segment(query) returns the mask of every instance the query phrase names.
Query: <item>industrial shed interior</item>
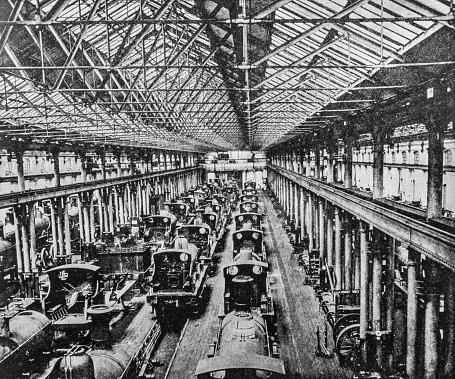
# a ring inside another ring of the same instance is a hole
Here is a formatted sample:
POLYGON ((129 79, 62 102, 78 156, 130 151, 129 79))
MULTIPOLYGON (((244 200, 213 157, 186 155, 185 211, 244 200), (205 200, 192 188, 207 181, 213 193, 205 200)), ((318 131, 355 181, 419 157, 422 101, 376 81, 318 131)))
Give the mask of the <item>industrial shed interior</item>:
POLYGON ((453 124, 455 107, 455 0, 0 0, 0 376, 7 378, 73 379, 156 378, 370 378, 447 379, 455 377, 455 143, 453 124))

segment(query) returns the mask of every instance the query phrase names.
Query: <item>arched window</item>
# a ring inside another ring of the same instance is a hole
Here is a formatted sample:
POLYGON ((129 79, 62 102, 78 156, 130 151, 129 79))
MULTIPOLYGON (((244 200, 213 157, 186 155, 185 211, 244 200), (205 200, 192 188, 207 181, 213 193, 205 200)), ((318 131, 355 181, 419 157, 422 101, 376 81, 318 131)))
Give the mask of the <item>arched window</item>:
POLYGON ((403 151, 402 154, 402 164, 406 164, 407 162, 407 155, 406 151, 403 151))
POLYGON ((396 163, 396 152, 392 152, 392 163, 396 163))
POLYGON ((413 156, 414 154, 414 164, 419 164, 419 153, 418 151, 414 151, 413 156))
POLYGON ((450 150, 446 150, 444 153, 444 164, 450 166, 452 165, 452 151, 450 150))

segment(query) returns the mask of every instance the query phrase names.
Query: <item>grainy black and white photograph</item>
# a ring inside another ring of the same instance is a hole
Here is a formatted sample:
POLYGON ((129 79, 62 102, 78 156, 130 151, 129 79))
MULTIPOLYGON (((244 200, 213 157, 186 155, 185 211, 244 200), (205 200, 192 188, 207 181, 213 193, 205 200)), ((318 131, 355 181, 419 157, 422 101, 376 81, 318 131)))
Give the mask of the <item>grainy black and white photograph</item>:
POLYGON ((455 82, 455 0, 0 0, 0 379, 455 379, 455 82))

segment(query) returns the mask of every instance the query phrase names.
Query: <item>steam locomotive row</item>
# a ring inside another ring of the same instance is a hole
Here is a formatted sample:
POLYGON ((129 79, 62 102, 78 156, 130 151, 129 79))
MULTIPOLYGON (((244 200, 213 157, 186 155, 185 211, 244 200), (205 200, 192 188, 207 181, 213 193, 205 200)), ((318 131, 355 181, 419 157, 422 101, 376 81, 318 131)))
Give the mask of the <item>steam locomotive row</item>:
MULTIPOLYGON (((147 296, 148 288, 155 288, 157 281, 166 282, 179 297, 187 290, 187 285, 202 288, 207 276, 218 241, 222 239, 229 211, 223 211, 224 205, 217 204, 214 213, 211 209, 212 203, 192 214, 182 201, 174 201, 164 204, 160 214, 131 219, 131 224, 119 227, 114 237, 104 236, 97 243, 83 245, 78 258, 85 260, 66 263, 57 261, 39 277, 39 295, 7 304, 1 320, 3 344, 0 363, 2 372, 6 372, 13 378, 28 375, 46 378, 60 378, 63 373, 72 372, 73 378, 92 378, 145 377, 150 370, 150 357, 161 332, 161 325, 155 318, 154 302, 147 296), (23 321, 30 324, 30 328, 21 330, 20 325, 23 321), (204 220, 211 222, 214 232, 210 227, 204 220)), ((211 193, 207 186, 203 186, 206 194, 198 199, 202 206, 211 193)), ((201 297, 201 293, 195 290, 191 298, 193 302, 201 297)), ((13 282, 16 276, 10 275, 9 282, 13 282)), ((223 202, 223 197, 220 193, 217 200, 223 202)))

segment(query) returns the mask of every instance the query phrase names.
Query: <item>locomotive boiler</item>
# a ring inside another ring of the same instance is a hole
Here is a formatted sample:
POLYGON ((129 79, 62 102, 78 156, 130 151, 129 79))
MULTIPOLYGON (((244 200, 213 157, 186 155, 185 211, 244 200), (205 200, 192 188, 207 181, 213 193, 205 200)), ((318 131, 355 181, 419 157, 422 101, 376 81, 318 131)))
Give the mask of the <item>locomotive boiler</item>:
POLYGON ((53 334, 51 321, 44 315, 36 311, 28 310, 23 311, 7 312, 0 314, 0 372, 4 379, 14 378, 19 373, 31 371, 35 365, 39 364, 42 355, 49 355, 52 341, 53 334))

